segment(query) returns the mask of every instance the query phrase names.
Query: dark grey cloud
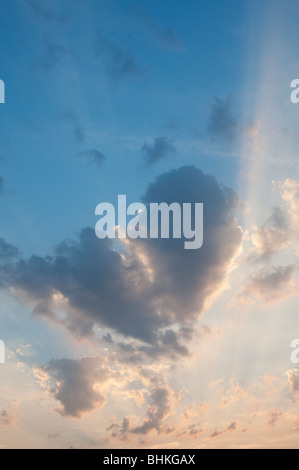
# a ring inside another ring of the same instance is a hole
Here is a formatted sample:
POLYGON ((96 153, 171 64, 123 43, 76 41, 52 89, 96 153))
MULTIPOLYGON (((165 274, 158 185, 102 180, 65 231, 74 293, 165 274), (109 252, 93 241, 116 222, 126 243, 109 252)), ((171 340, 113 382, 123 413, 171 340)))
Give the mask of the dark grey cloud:
POLYGON ((111 436, 120 438, 126 440, 129 433, 136 434, 140 434, 147 435, 150 431, 155 430, 159 433, 162 431, 162 425, 170 410, 173 403, 173 393, 167 386, 155 386, 151 392, 149 399, 149 405, 144 419, 141 425, 133 427, 132 426, 129 418, 125 417, 123 420, 121 425, 113 424, 106 429, 109 430, 114 429, 111 436))
POLYGON ((150 143, 145 143, 142 147, 143 156, 144 160, 146 166, 151 166, 161 160, 165 158, 170 154, 175 152, 175 149, 171 141, 167 137, 163 136, 159 136, 154 139, 153 143, 149 144, 150 143))
POLYGON ((32 63, 34 69, 36 70, 49 71, 53 69, 57 65, 67 56, 67 51, 64 46, 58 44, 54 44, 50 42, 45 38, 43 42, 45 51, 39 58, 35 59, 32 63))
POLYGON ((119 361, 122 362, 135 364, 144 363, 145 357, 156 360, 164 356, 174 360, 179 356, 185 357, 189 355, 190 353, 186 345, 198 334, 202 338, 204 334, 207 334, 204 327, 197 329, 190 327, 181 327, 178 331, 168 328, 161 331, 157 331, 155 339, 151 344, 137 345, 122 341, 114 342, 111 336, 104 336, 103 340, 107 343, 114 346, 114 350, 118 353, 119 361), (188 332, 186 335, 186 329, 188 332))
POLYGON ((225 99, 221 99, 216 96, 211 106, 210 116, 208 124, 207 129, 208 134, 212 141, 224 148, 229 148, 235 143, 241 132, 241 129, 237 121, 237 117, 233 110, 233 104, 232 100, 230 96, 225 99))
POLYGON ((165 387, 158 387, 152 391, 150 398, 152 403, 150 405, 147 412, 147 416, 142 425, 136 427, 131 430, 132 433, 137 434, 146 434, 153 429, 160 431, 161 424, 170 409, 171 400, 169 394, 169 390, 165 387))
POLYGON ((111 375, 110 369, 99 365, 99 358, 89 357, 84 357, 78 360, 70 359, 56 359, 52 360, 43 366, 39 367, 40 371, 47 374, 50 378, 49 389, 55 399, 61 403, 62 408, 57 410, 61 414, 66 417, 72 417, 79 418, 85 413, 93 410, 101 406, 105 403, 105 399, 101 393, 95 389, 95 385, 101 384, 107 381, 111 375))
POLYGON ((81 159, 87 163, 91 163, 98 167, 101 167, 106 159, 105 155, 99 151, 95 149, 92 149, 87 151, 81 152, 79 152, 76 156, 81 159))
POLYGON ((97 58, 101 60, 108 75, 115 81, 117 81, 125 78, 140 77, 145 74, 145 70, 141 69, 134 54, 131 51, 116 43, 106 39, 98 35, 94 41, 94 49, 97 58))
POLYGON ((124 417, 121 425, 114 423, 107 427, 106 430, 107 431, 114 429, 114 430, 111 435, 111 437, 117 437, 125 441, 127 440, 127 436, 130 431, 130 420, 128 417, 124 417))
POLYGON ((202 248, 198 250, 183 250, 183 239, 172 239, 170 244, 167 239, 141 239, 137 241, 143 248, 155 271, 155 275, 159 283, 158 291, 164 292, 165 308, 169 309, 176 320, 181 321, 183 317, 193 319, 195 313, 203 310, 207 298, 219 288, 232 259, 240 247, 242 236, 241 228, 237 226, 234 213, 238 201, 234 192, 230 188, 221 187, 213 176, 205 174, 195 167, 187 166, 162 174, 152 183, 148 187, 142 201, 147 205, 152 202, 170 204, 174 202, 180 203, 189 202, 193 203, 201 201, 204 205, 204 219, 203 224, 204 240, 202 248))
POLYGON ((52 255, 44 257, 34 256, 1 267, 0 272, 7 285, 24 292, 35 302, 34 314, 61 322, 76 335, 91 335, 94 326, 105 326, 126 337, 142 341, 137 351, 131 346, 131 353, 146 354, 152 356, 163 354, 184 355, 189 354, 186 345, 190 340, 194 321, 199 318, 207 303, 222 287, 233 259, 240 248, 242 233, 236 222, 234 214, 238 199, 231 189, 220 186, 214 177, 205 174, 195 167, 183 167, 163 174, 149 185, 142 199, 146 205, 152 202, 180 202, 204 202, 204 243, 202 248, 197 250, 184 250, 184 239, 127 239, 125 250, 126 259, 117 251, 111 239, 98 240, 92 227, 83 229, 77 241, 65 241, 56 246, 52 255), (62 320, 56 315, 53 295, 58 291, 68 300, 66 317, 62 320))
POLYGON ((148 286, 148 277, 142 263, 134 256, 129 265, 123 262, 121 255, 113 249, 113 242, 107 239, 101 240, 97 239, 93 228, 84 228, 80 235, 79 242, 63 242, 55 248, 53 256, 44 258, 33 256, 28 261, 22 260, 16 264, 11 274, 16 285, 38 301, 34 313, 41 315, 51 315, 52 309, 51 299, 53 292, 58 291, 69 299, 72 310, 66 324, 71 330, 81 335, 90 334, 92 328, 96 323, 104 324, 125 335, 151 339, 155 328, 165 323, 155 311, 151 297, 151 290, 148 286), (137 293, 132 292, 132 285, 138 286, 137 293))

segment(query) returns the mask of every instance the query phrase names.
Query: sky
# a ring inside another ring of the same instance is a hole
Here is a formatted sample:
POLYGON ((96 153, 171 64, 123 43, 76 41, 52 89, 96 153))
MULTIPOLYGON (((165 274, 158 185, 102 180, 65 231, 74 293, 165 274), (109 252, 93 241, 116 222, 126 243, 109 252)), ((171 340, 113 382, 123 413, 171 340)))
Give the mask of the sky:
POLYGON ((0 339, 5 343, 5 363, 0 364, 0 448, 298 448, 299 368, 291 359, 291 342, 298 337, 299 175, 299 104, 292 104, 290 82, 299 77, 298 29, 299 5, 295 0, 186 0, 2 0, 0 7, 0 78, 5 84, 5 103, 0 103, 0 339), (126 195, 128 203, 204 203, 203 247, 186 251, 183 239, 99 239, 95 232, 97 204, 107 201, 117 207, 118 195, 126 195))

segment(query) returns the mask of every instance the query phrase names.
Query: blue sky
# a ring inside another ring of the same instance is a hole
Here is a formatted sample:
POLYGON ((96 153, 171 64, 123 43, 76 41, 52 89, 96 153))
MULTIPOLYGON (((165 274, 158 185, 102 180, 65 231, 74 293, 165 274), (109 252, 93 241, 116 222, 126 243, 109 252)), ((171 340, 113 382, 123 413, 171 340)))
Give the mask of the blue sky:
POLYGON ((191 2, 186 5, 175 2, 141 2, 79 2, 72 2, 71 10, 68 2, 52 3, 56 15, 45 15, 46 7, 36 10, 28 2, 4 2, 1 28, 4 40, 0 50, 1 63, 5 65, 2 75, 6 85, 6 106, 0 110, 3 114, 1 130, 1 174, 5 173, 7 191, 11 194, 7 205, 1 208, 7 234, 29 254, 34 247, 44 252, 50 245, 77 232, 83 225, 94 225, 94 207, 101 201, 114 201, 118 193, 126 193, 133 201, 138 200, 147 184, 159 173, 182 164, 197 164, 205 171, 213 173, 225 184, 233 185, 238 171, 238 160, 211 155, 211 144, 207 131, 211 105, 215 97, 225 100, 231 94, 233 113, 238 114, 238 104, 244 84, 244 64, 241 59, 247 47, 244 32, 248 5, 237 2, 191 2), (143 161, 142 146, 161 136, 173 142, 174 152, 150 168, 146 168, 143 161), (129 56, 134 57, 136 70, 122 73, 116 65, 111 72, 109 52, 103 52, 103 58, 97 51, 97 38, 102 38, 120 51, 125 62, 129 56), (98 169, 77 159, 76 154, 95 148, 106 156, 105 164, 98 169), (206 151, 195 152, 190 146, 205 147, 206 151), (31 229, 29 238, 23 233, 31 229), (15 231, 16 223, 21 229, 15 231))
POLYGON ((0 308, 1 338, 6 344, 6 364, 0 364, 0 432, 5 436, 2 447, 190 447, 297 447, 299 371, 290 360, 290 342, 297 336, 299 193, 298 142, 299 107, 290 102, 290 82, 298 76, 299 60, 297 48, 299 9, 295 1, 245 0, 131 1, 127 0, 2 0, 0 8, 0 77, 5 83, 5 104, 0 104, 0 308), (117 203, 118 194, 126 194, 128 203, 168 200, 204 202, 204 245, 190 253, 172 240, 131 240, 115 243, 95 237, 95 207, 102 202, 117 203))

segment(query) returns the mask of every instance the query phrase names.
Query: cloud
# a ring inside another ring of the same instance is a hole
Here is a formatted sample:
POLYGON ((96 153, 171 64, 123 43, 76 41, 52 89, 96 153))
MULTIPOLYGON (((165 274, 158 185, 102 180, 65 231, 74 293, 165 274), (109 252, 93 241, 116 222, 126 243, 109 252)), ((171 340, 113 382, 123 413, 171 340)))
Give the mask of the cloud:
POLYGON ((80 144, 82 144, 85 140, 85 130, 80 121, 77 115, 72 111, 68 111, 61 116, 62 120, 70 124, 71 126, 71 132, 75 141, 80 144))
POLYGON ((19 409, 18 402, 17 400, 13 400, 10 406, 2 407, 0 409, 0 423, 6 426, 11 426, 15 424, 17 422, 19 413, 19 409))
POLYGON ((207 128, 207 134, 211 141, 223 152, 231 151, 243 142, 247 146, 254 148, 257 146, 256 140, 261 131, 261 121, 252 122, 246 125, 241 126, 241 119, 234 110, 234 103, 231 96, 229 95, 224 99, 215 97, 210 107, 210 113, 207 128))
POLYGON ((288 380, 290 386, 290 390, 293 395, 298 396, 299 396, 299 371, 296 369, 292 369, 287 372, 288 380))
POLYGON ((14 246, 8 243, 2 238, 0 236, 0 262, 4 262, 11 261, 11 260, 20 256, 20 253, 18 249, 14 246))
POLYGON ((273 182, 275 187, 280 189, 283 201, 286 203, 288 218, 290 227, 288 233, 289 241, 289 245, 295 246, 295 254, 298 258, 299 254, 298 245, 299 221, 299 182, 291 178, 288 178, 284 181, 273 182))
POLYGON ((144 9, 139 6, 136 6, 130 9, 130 13, 135 20, 136 20, 137 24, 141 26, 142 30, 155 40, 156 40, 160 47, 163 47, 172 50, 181 52, 184 51, 185 47, 183 43, 172 28, 167 28, 163 29, 158 26, 148 12, 144 9))
POLYGON ((224 406, 225 407, 235 403, 237 400, 241 400, 247 397, 247 391, 239 385, 235 383, 235 381, 231 379, 230 382, 230 386, 225 392, 222 397, 222 406, 224 406))
POLYGON ((30 7, 31 11, 35 14, 37 18, 45 22, 61 24, 63 20, 62 16, 58 14, 58 13, 48 9, 43 6, 38 2, 33 0, 26 0, 26 4, 30 7))
POLYGON ((11 263, 14 259, 19 258, 20 254, 19 250, 14 246, 8 243, 2 238, 0 236, 0 288, 4 288, 7 283, 6 276, 1 274, 5 271, 5 265, 11 263))
POLYGON ((44 258, 33 256, 28 261, 22 260, 15 267, 11 273, 14 279, 14 284, 40 303, 35 307, 35 313, 43 315, 51 308, 55 309, 55 303, 52 296, 59 291, 67 301, 69 316, 66 323, 71 330, 76 331, 83 335, 90 333, 94 324, 104 324, 126 335, 148 338, 152 337, 152 333, 156 326, 163 323, 155 312, 150 299, 150 289, 148 289, 148 277, 145 269, 137 259, 133 258, 129 265, 123 261, 121 254, 113 250, 113 242, 108 239, 100 240, 96 238, 93 228, 84 228, 80 235, 79 242, 63 242, 56 247, 53 256, 44 258), (132 290, 132 285, 136 285, 136 291, 132 290))
POLYGON ((50 439, 55 439, 59 437, 60 437, 60 433, 48 433, 47 437, 50 439))
POLYGON ((46 38, 43 42, 45 47, 45 51, 43 55, 33 61, 33 66, 36 70, 49 71, 53 69, 57 65, 66 57, 67 53, 66 49, 62 46, 57 44, 50 43, 46 38))
POLYGON ((125 440, 127 439, 129 433, 134 434, 141 434, 146 435, 154 430, 159 434, 162 432, 169 433, 170 429, 165 426, 165 422, 170 412, 176 404, 180 397, 180 395, 165 385, 162 386, 156 385, 151 392, 149 399, 150 402, 144 419, 143 420, 142 424, 136 426, 132 426, 131 420, 127 417, 123 419, 122 425, 112 424, 108 429, 116 428, 112 433, 112 437, 118 437, 125 440))
POLYGON ((135 55, 130 51, 121 46, 98 35, 94 41, 94 46, 96 57, 101 58, 105 67, 107 74, 115 81, 122 79, 136 77, 140 77, 144 75, 145 71, 140 68, 137 62, 135 55))
POLYGON ((233 111, 233 105, 232 100, 230 96, 225 99, 221 99, 217 97, 214 98, 214 101, 211 106, 211 110, 208 124, 207 129, 208 134, 211 140, 222 147, 226 148, 230 148, 236 141, 241 131, 239 126, 237 122, 237 118, 233 111))
POLYGON ((155 138, 152 144, 145 143, 142 147, 142 151, 144 155, 144 161, 146 166, 149 167, 168 156, 170 153, 174 153, 175 149, 172 143, 164 136, 160 136, 155 138))
POLYGON ((228 432, 232 432, 236 430, 237 428, 237 423, 236 421, 232 421, 228 427, 227 425, 227 428, 221 431, 213 431, 210 435, 211 438, 215 438, 223 434, 228 432))
POLYGON ((105 399, 98 389, 98 387, 109 379, 112 374, 111 370, 104 366, 100 366, 98 358, 90 357, 84 357, 78 360, 70 359, 54 359, 43 366, 37 367, 34 371, 37 377, 43 376, 48 390, 63 407, 57 410, 63 417, 70 417, 79 418, 84 414, 100 407, 105 403, 105 399))
POLYGON ((107 427, 106 431, 111 431, 109 430, 116 429, 112 432, 111 437, 117 437, 121 439, 126 441, 127 440, 127 436, 130 431, 130 420, 128 417, 124 417, 121 425, 115 424, 113 424, 107 427))
POLYGON ((246 281, 245 285, 240 294, 245 303, 253 303, 252 295, 263 302, 268 303, 282 299, 290 296, 297 295, 298 288, 297 265, 296 250, 298 238, 299 219, 297 213, 299 206, 299 184, 294 180, 288 179, 283 182, 273 182, 274 186, 280 189, 282 198, 284 202, 284 206, 272 206, 269 217, 262 226, 254 226, 251 238, 254 248, 250 250, 247 258, 249 262, 264 262, 264 265, 246 281), (293 261, 284 266, 275 266, 270 261, 273 256, 282 254, 283 249, 286 255, 293 257, 293 261))
POLYGON ((24 344, 26 345, 22 345, 16 349, 15 353, 16 355, 24 358, 25 357, 29 357, 36 353, 32 350, 32 348, 30 344, 24 344))
POLYGON ((5 184, 4 179, 0 174, 0 195, 3 194, 4 194, 4 182, 5 184))
POLYGON ((166 357, 170 360, 175 360, 179 357, 186 357, 190 356, 190 352, 187 346, 192 340, 196 343, 203 340, 206 336, 218 334, 220 332, 215 328, 212 329, 204 325, 199 326, 201 327, 183 326, 176 331, 170 328, 157 331, 155 337, 151 343, 142 344, 133 342, 132 339, 125 341, 115 341, 110 334, 105 335, 100 339, 109 345, 109 349, 117 354, 118 362, 127 364, 130 363, 133 365, 144 363, 145 358, 155 360, 166 357))
POLYGON ((268 415, 269 417, 268 423, 267 423, 270 427, 274 427, 277 421, 282 417, 283 413, 279 412, 280 411, 275 408, 273 410, 269 411, 268 415))
POLYGON ((82 159, 87 163, 92 163, 96 165, 94 166, 101 167, 106 159, 105 155, 99 151, 95 149, 92 149, 87 151, 81 152, 76 155, 78 158, 82 159))
POLYGON ((183 250, 183 239, 175 239, 169 240, 160 238, 151 240, 145 239, 137 240, 150 264, 154 268, 153 276, 159 283, 158 290, 162 289, 165 294, 164 298, 167 303, 166 308, 173 312, 174 319, 179 321, 184 317, 194 318, 196 314, 204 309, 208 299, 222 284, 230 268, 232 259, 238 254, 242 239, 242 232, 235 219, 234 213, 238 200, 234 192, 228 188, 222 188, 214 177, 203 173, 195 167, 189 166, 167 172, 157 177, 155 181, 149 185, 142 200, 145 204, 166 202, 168 204, 175 202, 182 204, 187 201, 193 203, 201 201, 204 205, 204 218, 203 223, 204 239, 202 248, 197 250, 183 250))
POLYGON ((250 254, 248 258, 257 261, 269 259, 274 254, 286 247, 290 241, 291 230, 290 227, 290 223, 288 215, 282 208, 276 206, 271 209, 271 214, 266 222, 263 226, 254 228, 254 232, 252 236, 252 241, 255 247, 257 254, 250 254))
POLYGON ((299 182, 291 178, 287 178, 284 182, 279 182, 278 185, 282 191, 282 196, 283 200, 287 202, 289 207, 289 214, 297 232, 298 232, 299 228, 299 182))
POLYGON ((227 427, 227 431, 231 432, 235 430, 236 430, 237 424, 235 420, 234 422, 233 422, 227 427))
POLYGON ((159 432, 160 431, 161 423, 168 413, 170 409, 171 397, 169 389, 165 387, 160 387, 153 390, 150 397, 152 402, 148 409, 147 413, 147 417, 144 421, 142 425, 137 427, 133 428, 131 432, 135 434, 146 434, 154 429, 159 432))
POLYGON ((184 239, 126 239, 122 252, 117 251, 112 239, 98 239, 93 228, 86 228, 81 231, 78 241, 65 241, 56 246, 52 255, 44 257, 36 256, 3 266, 0 271, 7 286, 14 287, 15 292, 23 293, 35 303, 34 314, 62 324, 76 335, 82 336, 91 335, 95 326, 105 326, 126 337, 138 340, 140 346, 129 345, 130 353, 134 354, 161 355, 162 351, 176 355, 188 355, 186 345, 192 336, 193 324, 216 296, 223 291, 234 259, 241 249, 242 232, 236 221, 234 214, 238 199, 231 189, 220 186, 214 177, 205 174, 195 167, 184 167, 163 174, 148 186, 142 200, 147 205, 151 202, 189 202, 194 203, 200 201, 204 203, 204 243, 202 248, 197 250, 184 250, 184 239), (56 312, 62 302, 65 313, 63 319, 56 312))
POLYGON ((204 415, 207 411, 208 410, 210 405, 207 405, 209 404, 202 402, 204 403, 196 404, 190 404, 186 410, 184 412, 182 416, 183 416, 184 420, 188 421, 188 420, 200 417, 204 415))
POLYGON ((254 138, 258 136, 260 134, 261 128, 261 123, 262 122, 258 121, 254 123, 250 123, 249 126, 248 124, 244 130, 244 135, 250 138, 254 138))
POLYGON ((253 275, 246 284, 242 293, 245 297, 253 295, 262 301, 266 303, 281 299, 290 295, 296 295, 298 287, 296 283, 293 279, 293 275, 297 266, 290 264, 290 265, 273 267, 267 268, 263 267, 257 272, 259 273, 253 275))

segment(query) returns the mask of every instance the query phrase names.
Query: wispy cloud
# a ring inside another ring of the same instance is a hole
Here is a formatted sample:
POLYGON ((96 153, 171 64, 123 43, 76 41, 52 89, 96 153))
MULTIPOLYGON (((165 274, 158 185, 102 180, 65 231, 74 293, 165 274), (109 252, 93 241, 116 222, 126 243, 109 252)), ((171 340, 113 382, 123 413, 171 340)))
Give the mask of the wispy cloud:
POLYGON ((116 82, 126 78, 141 77, 147 72, 139 66, 136 56, 129 50, 123 46, 118 44, 113 41, 108 40, 98 35, 94 41, 94 48, 97 59, 101 59, 107 73, 112 80, 116 82))
POLYGON ((254 252, 249 253, 249 259, 255 261, 264 261, 268 259, 276 253, 287 247, 291 240, 291 227, 288 213, 280 207, 274 206, 271 210, 270 215, 265 224, 259 227, 255 226, 252 236, 252 241, 255 247, 254 252))
MULTIPOLYGON (((25 0, 26 5, 27 5, 37 18, 45 22, 50 23, 62 24, 64 20, 64 16, 56 10, 50 9, 46 7, 36 0, 25 0)), ((51 5, 55 2, 52 2, 51 4, 51 5)), ((47 7, 49 4, 48 2, 47 7)))
POLYGON ((218 431, 213 431, 210 435, 211 438, 215 438, 219 436, 228 432, 232 432, 236 430, 237 426, 237 422, 236 421, 232 421, 224 430, 218 431))
POLYGON ((90 163, 96 165, 94 166, 100 167, 102 166, 106 159, 105 155, 101 152, 95 149, 92 149, 87 151, 81 152, 79 152, 76 156, 84 161, 88 164, 90 163))
POLYGON ((42 41, 45 49, 45 52, 39 57, 32 61, 32 65, 35 70, 41 70, 46 72, 51 70, 57 66, 67 55, 67 51, 65 47, 61 45, 52 43, 46 38, 42 41))
POLYGON ((270 427, 274 427, 279 419, 283 416, 283 412, 282 414, 277 408, 273 408, 268 414, 269 417, 268 424, 270 427))
POLYGON ((19 415, 19 405, 17 400, 13 400, 8 406, 4 406, 0 408, 0 423, 5 425, 6 426, 10 426, 14 425, 18 421, 19 415))
POLYGON ((82 144, 85 140, 85 130, 82 124, 81 123, 79 118, 76 113, 70 110, 66 112, 61 116, 62 120, 69 124, 71 127, 71 133, 74 139, 77 143, 82 144))
POLYGON ((294 279, 294 274, 296 269, 296 265, 290 264, 291 265, 272 267, 268 268, 264 267, 260 268, 256 274, 252 275, 246 284, 241 295, 246 296, 254 296, 266 303, 280 300, 286 297, 298 294, 298 285, 294 279))
POLYGON ((229 95, 226 99, 221 99, 217 97, 214 98, 214 102, 211 104, 211 108, 207 130, 210 139, 221 147, 229 148, 236 142, 237 138, 240 134, 241 130, 238 124, 237 117, 233 110, 233 103, 232 99, 229 95))
POLYGON ((153 39, 157 42, 159 46, 172 50, 181 52, 185 50, 185 45, 175 32, 171 27, 163 28, 159 27, 150 14, 143 8, 139 6, 135 6, 129 10, 129 13, 135 21, 149 37, 153 39))

